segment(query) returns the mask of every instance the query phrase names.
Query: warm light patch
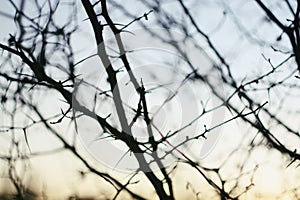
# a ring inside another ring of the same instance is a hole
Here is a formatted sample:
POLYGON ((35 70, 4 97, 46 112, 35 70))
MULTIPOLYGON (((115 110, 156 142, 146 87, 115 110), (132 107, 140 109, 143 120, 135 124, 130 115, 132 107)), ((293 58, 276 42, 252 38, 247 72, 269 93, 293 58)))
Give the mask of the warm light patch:
POLYGON ((256 173, 254 178, 254 182, 259 193, 266 194, 272 194, 277 195, 281 193, 282 191, 282 184, 283 182, 282 171, 280 171, 277 167, 273 167, 268 165, 261 165, 258 169, 256 173))

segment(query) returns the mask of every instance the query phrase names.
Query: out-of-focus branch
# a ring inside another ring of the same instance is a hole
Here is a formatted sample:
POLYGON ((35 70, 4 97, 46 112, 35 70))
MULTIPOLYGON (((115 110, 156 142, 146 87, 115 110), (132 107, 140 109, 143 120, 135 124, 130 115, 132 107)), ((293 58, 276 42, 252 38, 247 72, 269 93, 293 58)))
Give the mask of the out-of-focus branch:
MULTIPOLYGON (((123 140, 127 145, 133 152, 139 163, 140 168, 142 169, 149 180, 152 184, 156 191, 158 195, 161 199, 174 199, 172 192, 172 188, 170 184, 170 179, 168 182, 171 193, 169 197, 165 191, 162 181, 158 179, 147 163, 142 151, 138 145, 137 141, 132 137, 131 129, 127 122, 127 118, 123 107, 118 85, 117 84, 116 73, 106 53, 104 40, 102 35, 103 33, 103 27, 98 21, 97 16, 93 9, 92 5, 89 0, 82 0, 82 3, 91 22, 94 32, 96 40, 96 44, 98 45, 98 53, 104 66, 108 76, 108 80, 110 84, 111 89, 113 92, 113 97, 114 101, 117 111, 119 120, 122 126, 123 134, 128 134, 128 140, 123 140)), ((137 82, 130 68, 120 36, 120 32, 114 25, 108 14, 106 6, 106 0, 101 1, 102 13, 103 17, 105 18, 111 29, 114 33, 119 47, 121 57, 124 64, 137 91, 141 88, 140 87, 137 82)), ((164 173, 165 177, 168 174, 164 173)))
POLYGON ((266 14, 282 31, 286 33, 289 38, 290 42, 292 46, 295 58, 298 67, 299 73, 300 71, 300 44, 299 23, 300 3, 298 0, 297 3, 297 9, 295 15, 294 14, 293 26, 288 26, 288 27, 283 24, 282 23, 264 3, 260 0, 255 0, 260 7, 264 10, 266 14))

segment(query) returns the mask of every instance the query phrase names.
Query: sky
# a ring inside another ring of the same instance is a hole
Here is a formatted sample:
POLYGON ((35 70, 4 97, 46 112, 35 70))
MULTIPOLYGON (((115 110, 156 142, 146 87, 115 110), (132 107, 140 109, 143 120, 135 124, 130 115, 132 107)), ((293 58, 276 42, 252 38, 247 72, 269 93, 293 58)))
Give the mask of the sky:
MULTIPOLYGON (((173 49, 144 33, 136 24, 129 28, 130 32, 122 34, 126 47, 134 51, 127 53, 138 79, 142 79, 148 89, 163 81, 166 85, 151 92, 148 96, 150 112, 157 113, 156 122, 163 133, 179 129, 197 116, 201 109, 200 99, 208 102, 208 106, 214 107, 220 103, 210 95, 210 89, 198 83, 186 83, 181 87, 179 83, 183 79, 188 69, 187 65, 173 49), (160 105, 164 102, 165 97, 176 91, 180 87, 178 94, 173 100, 161 109, 160 105), (171 113, 171 117, 165 117, 171 113)), ((192 14, 197 17, 197 22, 204 31, 210 35, 213 42, 226 58, 232 67, 233 74, 241 83, 245 78, 250 80, 254 76, 270 70, 263 56, 270 57, 274 64, 279 63, 285 58, 281 54, 274 54, 266 44, 258 45, 257 40, 248 39, 240 32, 245 28, 253 33, 254 38, 262 38, 265 43, 275 40, 280 31, 264 21, 258 11, 256 4, 250 1, 233 1, 229 4, 221 0, 209 2, 199 0, 195 3, 187 3, 192 14), (234 15, 228 11, 224 14, 224 5, 234 10, 240 21, 245 27, 238 27, 234 20, 234 15)), ((290 189, 298 186, 297 180, 299 173, 295 167, 283 168, 288 159, 281 156, 277 151, 260 148, 249 154, 246 144, 255 137, 255 131, 248 126, 238 121, 233 121, 207 136, 213 138, 205 150, 207 141, 197 141, 182 149, 189 155, 208 166, 216 166, 220 163, 225 162, 223 176, 232 178, 233 163, 238 163, 246 159, 245 171, 255 171, 253 176, 255 187, 244 195, 244 199, 251 198, 257 194, 256 199, 273 199, 285 189, 290 189), (231 151, 237 149, 232 161, 226 161, 231 151)), ((84 195, 98 195, 104 191, 110 192, 111 188, 93 175, 88 174, 83 180, 77 170, 86 170, 70 153, 64 152, 51 155, 31 158, 29 164, 32 170, 26 173, 24 181, 37 187, 39 192, 45 190, 49 197, 57 197, 57 190, 63 191, 60 195, 66 195, 78 193, 84 195), (92 185, 98 184, 99 188, 92 185)), ((80 151, 99 169, 114 173, 120 177, 128 177, 128 172, 137 166, 128 153, 118 162, 127 149, 115 141, 103 140, 97 141, 99 127, 95 125, 88 119, 82 118, 78 122, 78 139, 80 151)), ((92 30, 81 6, 78 2, 78 21, 79 31, 74 35, 73 42, 77 61, 96 52, 93 42, 92 30)), ((96 58, 91 58, 77 66, 77 72, 87 81, 104 89, 108 89, 103 68, 97 68, 102 63, 96 58)), ((28 137, 31 151, 43 151, 62 146, 53 135, 37 126, 31 128, 28 137)), ((199 133, 203 130, 204 124, 209 127, 219 121, 228 119, 232 116, 230 112, 221 109, 218 114, 206 116, 184 132, 172 142, 181 142, 189 132, 199 133)), ((176 173, 175 185, 178 190, 190 191, 185 195, 192 195, 191 189, 186 189, 186 184, 181 183, 192 182, 194 186, 205 184, 203 180, 196 177, 195 173, 182 166, 176 173)), ((54 101, 62 98, 53 92, 46 96, 40 93, 37 100, 43 111, 49 116, 58 112, 52 108, 64 107, 61 101, 54 101)), ((199 52, 191 43, 186 43, 186 49, 191 57, 191 61, 199 66, 199 70, 207 71, 212 63, 204 54, 199 52)), ((119 78, 123 96, 129 106, 134 107, 138 101, 138 97, 133 93, 126 74, 120 73, 119 78)), ((5 44, 9 33, 14 33, 15 26, 11 19, 1 16, 0 26, 4 27, 0 33, 0 41, 5 44)), ((263 102, 267 100, 271 101, 267 108, 277 108, 279 95, 275 92, 268 93, 264 91, 255 93, 257 101, 263 102)), ((97 91, 88 85, 83 85, 78 94, 82 101, 88 106, 93 107, 93 96, 97 91)), ((113 117, 117 113, 110 103, 100 98, 97 106, 98 112, 105 116, 111 113, 113 117)), ((69 141, 74 137, 75 127, 65 122, 56 126, 69 141)), ((131 13, 139 16, 148 11, 146 7, 133 1, 129 1, 125 6, 130 8, 131 13)), ((117 9, 110 8, 114 20, 124 23, 129 23, 130 19, 121 14, 117 9)), ((182 17, 176 4, 171 1, 166 1, 170 14, 182 17)), ((160 32, 160 27, 153 27, 157 13, 149 14, 149 26, 155 31, 160 32)), ((7 136, 0 135, 3 145, 0 149, 1 154, 7 151, 7 136)), ((0 13, 13 13, 6 0, 0 10, 0 13)), ((139 133, 138 137, 143 140, 142 123, 137 123, 135 131, 139 133)), ((251 178, 251 172, 242 182, 242 186, 246 186, 251 178)), ((285 17, 286 13, 274 5, 277 14, 285 17)), ((114 44, 110 44, 111 34, 106 32, 107 43, 113 47, 114 44)), ((175 27, 172 33, 178 38, 182 37, 175 27)), ((285 77, 287 73, 278 73, 273 79, 285 77)), ((25 115, 20 115, 19 124, 30 122, 21 118, 25 115)), ((120 62, 115 58, 114 65, 121 68, 120 62)), ((117 123, 116 119, 112 117, 108 119, 113 124, 117 123)), ((0 122, 4 124, 10 120, 3 117, 0 122)), ((290 105, 297 102, 297 98, 291 98, 290 105)), ((287 121, 292 124, 300 117, 287 121)), ((59 18, 63 21, 66 15, 60 14, 59 18)), ((1 167, 5 178, 5 168, 2 163, 1 167)), ((283 42, 277 45, 287 46, 283 37, 283 42)), ((60 13, 69 13, 66 9, 62 9, 60 13)), ((203 38, 197 38, 200 43, 204 43, 203 38)), ((26 149, 23 136, 19 135, 26 149)), ((295 146, 299 145, 298 140, 294 140, 295 146)), ((128 108, 127 115, 133 115, 128 108)), ((214 57, 212 52, 208 50, 208 54, 214 57)), ((283 198, 292 199, 287 194, 283 198)), ((146 196, 152 195, 150 190, 146 196)), ((172 159, 166 161, 172 164, 172 159)), ((7 183, 7 178, 1 179, 7 183)), ((291 116, 282 115, 287 118, 291 116)), ((21 166, 19 170, 24 171, 21 166)), ((202 45, 207 49, 207 45, 202 45)))

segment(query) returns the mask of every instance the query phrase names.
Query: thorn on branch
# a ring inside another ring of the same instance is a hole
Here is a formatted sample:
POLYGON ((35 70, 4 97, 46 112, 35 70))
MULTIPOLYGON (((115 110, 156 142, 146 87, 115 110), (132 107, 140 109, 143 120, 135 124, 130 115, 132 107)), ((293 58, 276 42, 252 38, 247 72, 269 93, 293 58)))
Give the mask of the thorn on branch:
POLYGON ((1 98, 1 103, 3 104, 7 102, 8 99, 4 94, 1 98))
POLYGON ((23 128, 24 138, 25 136, 25 141, 30 152, 31 154, 31 151, 30 146, 28 141, 26 128, 23 128))
POLYGON ((16 43, 15 36, 14 36, 11 34, 9 34, 10 38, 9 37, 8 42, 9 46, 11 46, 15 44, 16 43))
POLYGON ((94 7, 102 1, 100 0, 96 2, 91 6, 94 7))
POLYGON ((50 124, 57 124, 62 122, 63 118, 65 118, 68 113, 70 112, 71 108, 71 106, 65 113, 61 108, 61 112, 63 116, 60 118, 55 122, 50 122, 50 124))
POLYGON ((130 22, 121 29, 119 30, 122 31, 128 27, 135 22, 141 20, 143 18, 145 18, 145 20, 148 20, 148 15, 154 11, 152 10, 148 11, 150 12, 145 13, 141 16, 136 18, 130 22))
POLYGON ((145 20, 149 20, 148 19, 147 13, 144 13, 144 16, 145 20))
POLYGON ((206 125, 204 123, 204 129, 206 133, 208 130, 206 125))
POLYGON ((276 41, 281 41, 282 39, 282 37, 284 33, 284 31, 282 31, 282 32, 276 39, 276 41))
POLYGON ((108 119, 111 115, 111 113, 107 115, 104 119, 104 120, 108 119))

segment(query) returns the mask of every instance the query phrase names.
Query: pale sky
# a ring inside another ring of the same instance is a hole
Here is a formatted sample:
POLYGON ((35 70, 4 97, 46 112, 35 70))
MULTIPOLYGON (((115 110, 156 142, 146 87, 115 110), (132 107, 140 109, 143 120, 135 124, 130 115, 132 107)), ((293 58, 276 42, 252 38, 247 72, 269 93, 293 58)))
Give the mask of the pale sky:
MULTIPOLYGON (((204 1, 200 1, 191 6, 191 11, 197 18, 197 23, 210 35, 213 42, 231 65, 235 77, 241 82, 244 78, 251 80, 252 76, 271 70, 261 54, 270 57, 273 62, 279 64, 285 57, 275 53, 266 45, 258 46, 255 42, 247 40, 239 31, 228 13, 223 22, 222 0, 215 0, 219 3, 208 3, 204 1)), ((71 194, 98 195, 105 191, 113 189, 93 175, 88 175, 82 180, 77 170, 86 170, 70 153, 63 152, 49 156, 32 158, 29 163, 32 170, 26 174, 24 179, 27 183, 36 187, 39 192, 45 190, 49 197, 57 197, 57 190, 65 197, 71 194)), ((129 28, 135 35, 126 33, 122 35, 127 47, 137 51, 129 54, 130 61, 138 78, 143 80, 149 87, 155 85, 160 81, 182 80, 188 69, 172 49, 145 34, 135 25, 129 28), (180 62, 182 68, 173 71, 168 66, 174 66, 180 62)), ((284 158, 275 150, 267 150, 263 148, 257 148, 250 156, 245 165, 245 171, 253 171, 258 164, 259 166, 255 172, 253 179, 256 186, 243 195, 242 199, 252 199, 256 195, 260 194, 262 199, 273 199, 286 189, 291 189, 299 186, 299 173, 294 166, 285 169, 284 158)), ((207 136, 212 137, 215 141, 208 150, 201 154, 201 148, 205 146, 205 141, 201 140, 193 143, 186 150, 187 154, 209 167, 216 166, 226 160, 228 154, 234 149, 238 149, 235 159, 232 163, 239 162, 248 157, 246 144, 255 137, 255 132, 242 122, 233 121, 207 136)), ((218 105, 218 101, 211 97, 209 89, 196 83, 184 85, 175 99, 157 114, 158 119, 155 123, 159 124, 164 133, 178 129, 196 117, 200 110, 200 100, 208 101, 208 105, 212 107, 218 105), (167 120, 165 115, 171 115, 167 120), (198 90, 202 87, 202 91, 198 90)), ((119 177, 124 177, 128 176, 128 170, 135 167, 132 157, 128 155, 118 163, 119 157, 126 151, 119 144, 107 143, 102 141, 102 145, 107 144, 108 148, 99 148, 99 143, 92 143, 99 133, 94 132, 99 129, 83 119, 79 124, 80 151, 98 168, 114 174, 119 177), (116 150, 116 157, 112 157, 112 150, 116 150), (104 158, 105 165, 98 160, 104 158)), ((229 6, 241 16, 240 20, 248 28, 267 41, 274 41, 277 35, 273 32, 281 32, 261 21, 261 13, 257 13, 257 6, 253 1, 233 1, 229 6)), ((95 52, 94 40, 89 22, 84 20, 86 17, 79 1, 78 6, 78 19, 79 31, 74 38, 74 48, 77 53, 76 57, 77 61, 95 52)), ((28 137, 30 145, 32 151, 41 151, 60 146, 54 136, 37 126, 30 130, 28 137)), ((105 78, 101 76, 103 69, 96 68, 100 65, 98 58, 93 58, 78 66, 77 72, 90 79, 94 85, 106 87, 105 78)), ((197 191, 204 183, 200 176, 184 167, 176 170, 175 187, 180 191, 186 191, 186 181, 193 183, 197 191)), ((179 85, 174 84, 159 90, 154 90, 148 97, 150 111, 154 112, 158 110, 168 92, 174 92, 179 85)), ((64 107, 63 103, 54 100, 62 97, 52 94, 38 97, 43 112, 49 115, 59 112, 58 107, 64 107)), ((187 51, 191 57, 191 61, 199 66, 199 70, 206 70, 211 63, 204 55, 199 53, 192 44, 187 44, 187 51)), ((137 104, 138 99, 126 84, 128 77, 120 75, 123 96, 128 104, 133 107, 137 104)), ((9 33, 14 33, 15 27, 11 20, 1 16, 0 25, 2 29, 0 36, 1 43, 6 43, 9 33)), ((257 102, 271 101, 267 108, 274 109, 279 104, 276 93, 271 92, 270 96, 265 92, 260 92, 255 95, 257 102)), ((197 133, 203 131, 204 124, 209 127, 216 123, 214 115, 209 115, 182 134, 188 134, 191 130, 197 133)), ((73 139, 74 127, 66 122, 55 127, 69 140, 73 139)), ((131 1, 125 6, 135 8, 130 10, 134 14, 139 16, 148 11, 146 7, 131 4, 135 1, 131 1)), ((104 116, 110 113, 116 114, 111 105, 99 102, 99 112, 104 116)), ((127 24, 130 20, 116 10, 111 10, 113 18, 127 24)), ((8 135, 0 135, 1 144, 0 154, 7 152, 8 135)), ((90 88, 85 88, 80 95, 90 101, 96 91, 90 88)), ((233 165, 228 164, 224 168, 222 175, 229 178, 235 169, 233 165)), ((217 115, 217 119, 223 121, 233 116, 227 111, 221 110, 217 115)), ((11 9, 4 0, 0 13, 12 13, 11 9)), ((242 187, 248 186, 251 175, 246 175, 242 182, 242 187)), ((4 167, 0 161, 0 173, 4 175, 2 180, 7 184, 4 167)), ((149 25, 154 22, 156 13, 151 13, 149 17, 149 25)), ((295 123, 297 128, 299 119, 294 117, 287 123, 295 123)), ((175 3, 168 4, 170 10, 178 10, 175 3)), ((279 79, 287 75, 288 71, 275 76, 279 79)), ((290 105, 296 104, 297 98, 289 100, 290 105)), ((10 119, 0 118, 0 123, 4 124, 10 119)), ((136 131, 140 133, 143 125, 138 125, 136 131)), ((276 12, 282 16, 286 15, 277 8, 276 12)), ((288 194, 281 199, 293 199, 288 194)), ((18 123, 24 123, 21 114, 18 123)), ((173 142, 178 142, 183 139, 185 135, 178 139, 173 142)), ((299 146, 299 140, 294 141, 294 144, 299 146)), ((154 195, 149 190, 146 196, 154 195)), ((21 133, 18 137, 24 142, 21 133)), ((189 190, 186 195, 193 195, 189 190)), ((233 91, 225 91, 228 95, 233 91)), ((144 187, 137 184, 136 188, 144 187)), ((117 60, 114 66, 119 66, 117 60)), ((211 195, 203 193, 204 197, 211 195)), ((112 123, 117 122, 110 118, 112 123)), ((283 117, 291 117, 284 114, 283 117)), ((25 123, 31 122, 27 119, 25 123)), ((212 55, 211 51, 207 52, 212 55)), ((157 31, 159 27, 155 27, 157 31)))

